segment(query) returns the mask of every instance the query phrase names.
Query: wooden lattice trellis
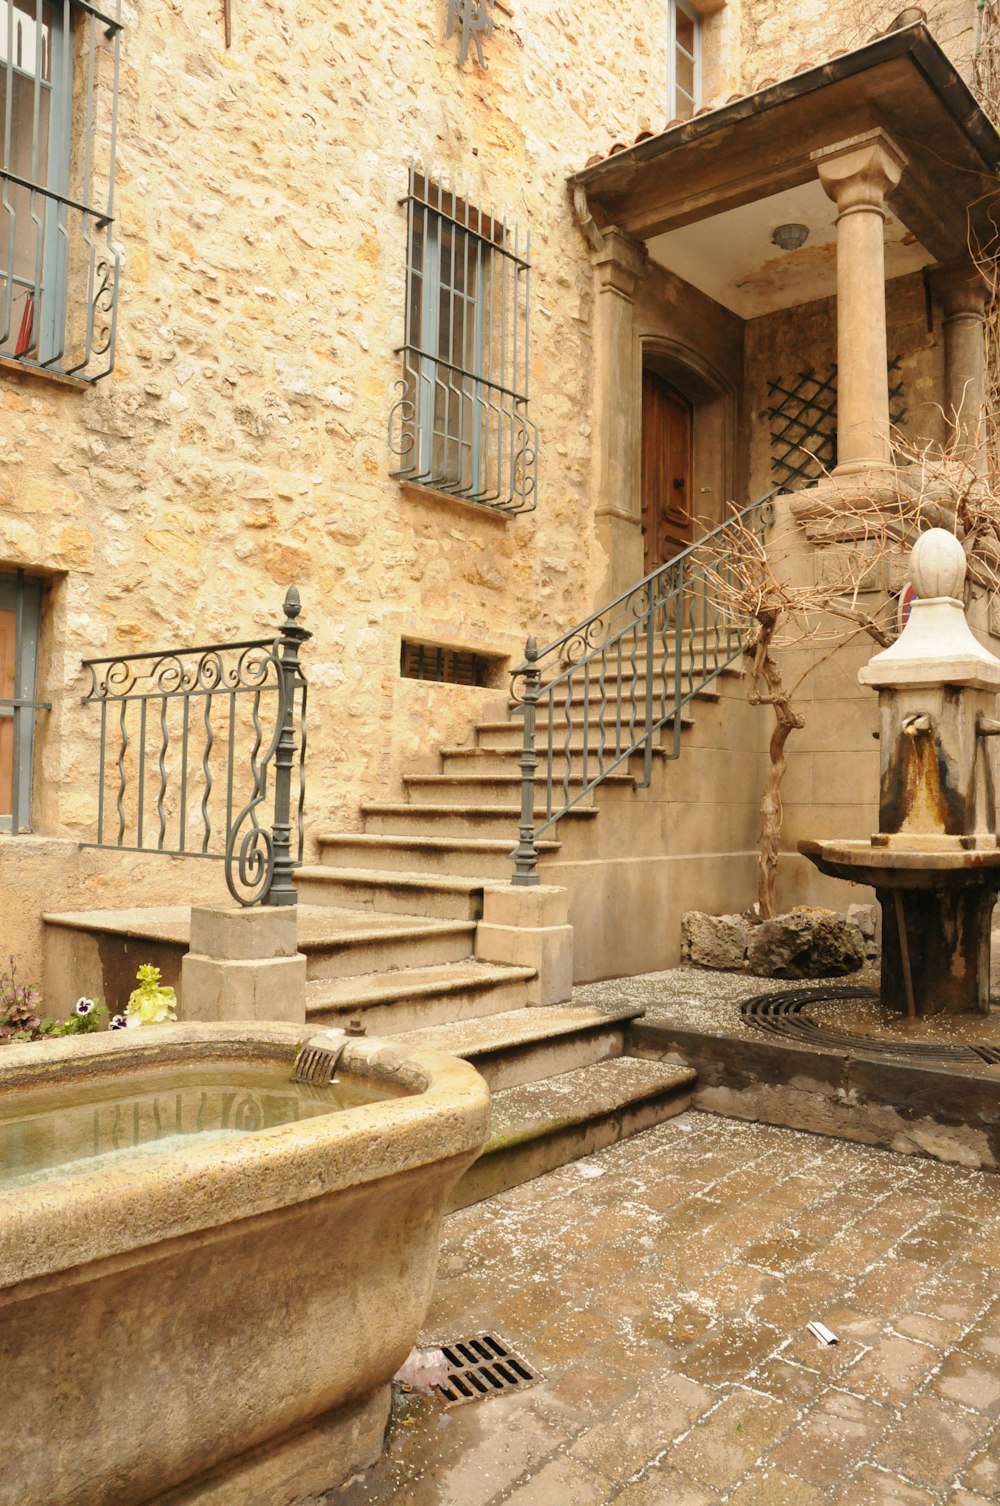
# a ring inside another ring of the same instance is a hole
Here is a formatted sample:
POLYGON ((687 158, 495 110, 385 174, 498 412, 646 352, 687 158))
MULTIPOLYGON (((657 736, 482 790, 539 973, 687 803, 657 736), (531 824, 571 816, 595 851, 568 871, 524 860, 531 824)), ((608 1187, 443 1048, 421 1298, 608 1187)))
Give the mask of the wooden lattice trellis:
MULTIPOLYGON (((812 367, 798 373, 792 383, 778 377, 768 383, 771 460, 772 477, 778 483, 791 491, 812 485, 824 474, 833 469, 837 462, 837 364, 832 362, 822 374, 812 367)), ((900 373, 901 359, 898 355, 888 362, 890 414, 890 423, 894 426, 904 422, 906 411, 903 402, 903 381, 900 373)))

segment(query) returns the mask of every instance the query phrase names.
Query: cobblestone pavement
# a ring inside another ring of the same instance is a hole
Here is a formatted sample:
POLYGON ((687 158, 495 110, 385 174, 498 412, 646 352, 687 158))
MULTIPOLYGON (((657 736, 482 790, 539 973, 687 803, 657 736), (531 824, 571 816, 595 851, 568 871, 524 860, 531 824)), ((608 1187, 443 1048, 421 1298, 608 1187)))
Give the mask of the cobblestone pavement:
POLYGON ((716 1506, 983 1506, 1000 1501, 1000 1178, 793 1131, 691 1113, 446 1220, 427 1342, 494 1329, 545 1373, 544 1383, 522 1393, 452 1409, 422 1397, 401 1400, 386 1455, 375 1468, 324 1498, 324 1506, 488 1506, 716 1506), (820 1348, 804 1325, 819 1318, 840 1337, 836 1347, 820 1348))

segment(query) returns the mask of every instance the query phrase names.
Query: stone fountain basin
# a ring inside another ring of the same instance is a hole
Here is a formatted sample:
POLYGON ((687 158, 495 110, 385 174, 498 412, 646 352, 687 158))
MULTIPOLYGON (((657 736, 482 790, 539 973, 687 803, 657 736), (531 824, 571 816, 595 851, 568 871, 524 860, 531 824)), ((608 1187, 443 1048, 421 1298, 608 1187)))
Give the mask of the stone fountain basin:
POLYGON ((989 888, 1000 889, 1000 849, 979 850, 896 847, 877 847, 864 840, 810 840, 799 841, 798 850, 825 874, 875 888, 932 891, 989 888))
MULTIPOLYGON (((397 1096, 223 1140, 185 1135, 183 1144, 114 1155, 89 1170, 83 1161, 0 1191, 0 1371, 4 1378, 4 1468, 0 1476, 1 1506, 137 1506, 150 1502, 281 1506, 332 1485, 379 1454, 387 1415, 390 1378, 415 1342, 431 1296, 442 1212, 454 1182, 477 1155, 488 1133, 489 1093, 479 1074, 462 1060, 367 1039, 349 1042, 337 1067, 397 1096)), ((169 1025, 4 1048, 0 1061, 0 1114, 15 1118, 61 1085, 127 1081, 130 1072, 170 1063, 279 1060, 290 1068, 301 1042, 318 1032, 302 1025, 169 1025)))

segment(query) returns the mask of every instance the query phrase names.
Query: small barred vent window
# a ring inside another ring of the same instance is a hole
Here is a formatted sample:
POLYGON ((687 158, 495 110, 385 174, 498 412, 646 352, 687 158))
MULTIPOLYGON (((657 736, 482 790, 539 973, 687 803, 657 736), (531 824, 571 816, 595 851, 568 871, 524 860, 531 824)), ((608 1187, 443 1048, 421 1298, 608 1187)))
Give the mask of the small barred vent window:
POLYGON ((488 686, 496 683, 503 666, 502 660, 467 651, 409 641, 404 639, 401 644, 400 672, 402 677, 421 680, 472 686, 488 686))
POLYGON ((389 425, 390 446, 400 461, 392 475, 510 514, 532 510, 536 504, 537 431, 528 415, 529 241, 491 209, 488 213, 424 177, 411 166, 406 204, 408 229, 405 341, 402 351, 403 371, 389 425))
POLYGON ((122 0, 105 0, 103 7, 85 0, 0 0, 0 356, 26 366, 94 381, 110 373, 113 363, 119 260, 112 238, 122 0))

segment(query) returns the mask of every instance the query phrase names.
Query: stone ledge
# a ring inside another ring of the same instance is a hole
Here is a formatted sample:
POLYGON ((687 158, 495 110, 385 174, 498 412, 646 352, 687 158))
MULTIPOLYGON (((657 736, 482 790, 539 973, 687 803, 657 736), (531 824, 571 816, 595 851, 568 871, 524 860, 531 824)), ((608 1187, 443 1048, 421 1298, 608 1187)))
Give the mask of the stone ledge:
POLYGON ((84 379, 26 364, 8 357, 0 356, 0 373, 8 373, 21 377, 36 378, 61 386, 79 390, 89 390, 93 383, 84 379))
POLYGON ((398 484, 401 495, 408 501, 439 506, 466 518, 479 520, 498 528, 502 528, 517 515, 504 513, 483 504, 472 502, 445 492, 410 481, 400 480, 398 484))

